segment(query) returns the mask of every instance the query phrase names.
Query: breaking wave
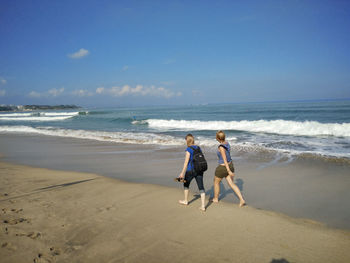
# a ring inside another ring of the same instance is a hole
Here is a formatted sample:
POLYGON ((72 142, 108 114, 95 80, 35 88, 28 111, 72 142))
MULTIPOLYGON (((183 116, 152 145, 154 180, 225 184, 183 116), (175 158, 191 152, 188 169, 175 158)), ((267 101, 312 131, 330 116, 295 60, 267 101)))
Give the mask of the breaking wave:
POLYGON ((0 132, 7 133, 18 133, 33 134, 62 137, 82 139, 86 139, 119 143, 142 144, 149 144, 172 145, 184 145, 183 139, 176 138, 172 136, 160 134, 148 133, 117 132, 98 131, 80 130, 66 129, 50 127, 35 127, 37 128, 26 126, 0 126, 0 132))
POLYGON ((315 121, 306 121, 302 122, 282 120, 268 120, 246 121, 247 120, 239 121, 210 121, 188 120, 173 120, 149 119, 133 124, 148 124, 150 128, 166 130, 221 130, 225 130, 244 131, 258 133, 269 133, 285 135, 304 136, 327 136, 346 137, 350 137, 350 123, 322 123, 315 121))
POLYGON ((43 121, 59 121, 64 120, 80 115, 85 115, 88 113, 86 112, 29 112, 27 113, 14 113, 0 114, 0 121, 36 121, 34 122, 43 121))

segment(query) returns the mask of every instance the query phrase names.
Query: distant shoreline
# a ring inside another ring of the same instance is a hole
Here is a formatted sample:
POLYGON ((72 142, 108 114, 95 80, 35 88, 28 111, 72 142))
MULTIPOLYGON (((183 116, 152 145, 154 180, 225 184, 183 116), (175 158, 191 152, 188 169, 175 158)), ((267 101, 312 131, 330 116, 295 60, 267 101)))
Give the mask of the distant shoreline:
POLYGON ((0 111, 3 112, 11 112, 24 111, 43 110, 56 110, 73 109, 77 109, 81 108, 80 106, 72 105, 1 105, 0 107, 0 111))

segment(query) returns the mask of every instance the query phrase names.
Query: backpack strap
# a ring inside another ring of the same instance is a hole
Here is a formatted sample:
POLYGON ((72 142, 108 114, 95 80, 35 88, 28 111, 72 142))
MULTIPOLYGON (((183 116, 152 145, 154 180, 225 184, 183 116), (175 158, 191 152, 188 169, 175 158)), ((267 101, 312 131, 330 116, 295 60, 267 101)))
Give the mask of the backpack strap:
POLYGON ((199 146, 196 146, 199 148, 195 148, 191 146, 187 146, 193 150, 192 159, 191 161, 192 165, 192 170, 194 170, 194 160, 193 156, 194 158, 193 154, 194 156, 194 151, 198 149, 199 149, 200 153, 201 151, 201 150, 199 146))
POLYGON ((221 143, 218 147, 218 148, 221 147, 222 147, 226 150, 228 150, 227 147, 222 144, 221 143))
MULTIPOLYGON (((197 149, 191 146, 187 146, 190 148, 194 151, 197 149)), ((197 146, 199 150, 201 150, 199 146, 197 146)))
MULTIPOLYGON (((192 167, 192 171, 194 171, 193 157, 193 153, 192 155, 192 161, 191 159, 192 167)), ((191 146, 187 146, 193 150, 194 153, 195 149, 195 148, 191 146)))

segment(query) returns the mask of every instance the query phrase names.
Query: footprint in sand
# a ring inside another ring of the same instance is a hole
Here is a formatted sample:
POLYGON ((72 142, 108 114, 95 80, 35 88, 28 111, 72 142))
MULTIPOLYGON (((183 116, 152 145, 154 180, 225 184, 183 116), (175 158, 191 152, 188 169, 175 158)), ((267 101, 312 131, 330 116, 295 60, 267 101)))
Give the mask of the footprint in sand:
POLYGON ((62 254, 61 249, 53 247, 50 248, 51 254, 52 256, 56 256, 61 254, 61 252, 62 254))
POLYGON ((11 243, 9 242, 5 242, 0 246, 3 248, 10 249, 8 250, 14 251, 18 248, 17 247, 11 243))
POLYGON ((17 209, 13 208, 12 210, 11 208, 11 212, 13 212, 18 213, 23 211, 22 207, 21 209, 17 209))
POLYGON ((43 263, 52 262, 56 262, 56 261, 55 257, 61 254, 62 252, 60 248, 50 247, 50 254, 43 253, 39 253, 34 259, 33 262, 36 263, 43 263))
POLYGON ((39 253, 33 260, 34 263, 47 263, 51 262, 49 263, 53 262, 53 260, 51 256, 43 254, 44 253, 39 253))
POLYGON ((31 232, 29 233, 17 233, 16 236, 26 236, 34 240, 40 237, 41 237, 41 233, 40 232, 34 233, 36 232, 31 232))
POLYGON ((3 220, 4 225, 5 224, 14 225, 16 224, 25 222, 29 223, 31 221, 25 218, 10 218, 12 219, 7 219, 3 220))

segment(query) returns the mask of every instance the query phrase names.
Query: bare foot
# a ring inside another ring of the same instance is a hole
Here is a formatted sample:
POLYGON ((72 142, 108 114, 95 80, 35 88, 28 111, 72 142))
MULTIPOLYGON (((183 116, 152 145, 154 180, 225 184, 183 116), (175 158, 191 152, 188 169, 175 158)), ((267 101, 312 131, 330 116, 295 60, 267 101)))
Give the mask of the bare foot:
POLYGON ((179 200, 179 202, 178 200, 179 204, 186 205, 188 205, 188 202, 184 200, 179 200))
POLYGON ((199 209, 204 212, 206 211, 206 208, 204 207, 200 207, 199 209))
POLYGON ((243 200, 244 201, 240 201, 239 207, 242 207, 246 205, 246 202, 243 200))
POLYGON ((211 200, 213 203, 218 203, 220 201, 218 199, 214 198, 211 200))

